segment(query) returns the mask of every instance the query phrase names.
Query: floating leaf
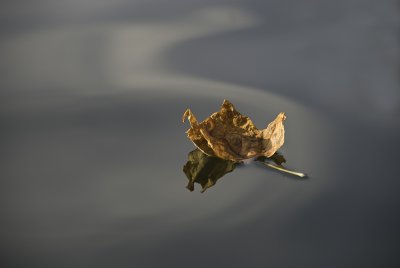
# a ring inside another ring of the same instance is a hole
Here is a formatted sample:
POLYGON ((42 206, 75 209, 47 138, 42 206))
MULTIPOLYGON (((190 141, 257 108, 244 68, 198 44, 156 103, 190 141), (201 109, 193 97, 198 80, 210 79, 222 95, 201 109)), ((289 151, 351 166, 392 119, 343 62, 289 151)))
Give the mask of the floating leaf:
POLYGON ((187 117, 191 127, 186 133, 188 137, 195 145, 200 150, 209 156, 215 156, 225 160, 238 161, 260 156, 271 157, 284 144, 284 129, 283 122, 286 118, 285 113, 279 113, 275 120, 270 123, 266 129, 260 130, 256 128, 250 118, 239 113, 230 101, 224 100, 220 110, 199 123, 190 109, 186 110, 182 118, 183 123, 187 117))

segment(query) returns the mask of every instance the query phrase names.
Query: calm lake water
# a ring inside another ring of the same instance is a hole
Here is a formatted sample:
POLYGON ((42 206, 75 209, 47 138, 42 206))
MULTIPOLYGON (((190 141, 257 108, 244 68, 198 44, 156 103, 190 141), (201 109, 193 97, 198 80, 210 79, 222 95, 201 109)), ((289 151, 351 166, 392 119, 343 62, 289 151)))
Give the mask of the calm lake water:
POLYGON ((329 12, 317 4, 314 11, 304 8, 292 14, 277 3, 269 5, 251 2, 247 5, 180 4, 178 0, 168 9, 155 11, 145 4, 106 4, 76 10, 66 4, 55 7, 39 0, 40 5, 27 14, 11 3, 3 5, 9 13, 0 15, 10 24, 2 27, 0 113, 2 149, 0 155, 1 214, 0 223, 0 259, 9 267, 267 267, 397 267, 400 263, 398 252, 400 195, 397 171, 400 127, 398 118, 400 114, 398 81, 394 71, 399 64, 395 39, 359 47, 367 36, 375 36, 376 18, 388 13, 386 38, 396 29, 395 16, 387 10, 358 12, 357 5, 341 6, 340 2, 329 12), (230 100, 240 112, 250 117, 259 128, 264 128, 280 112, 286 112, 286 141, 281 151, 287 161, 287 168, 308 173, 308 179, 299 179, 254 163, 244 165, 227 174, 203 194, 198 183, 192 193, 186 189, 187 179, 182 169, 194 147, 186 137, 187 123, 180 122, 183 112, 190 107, 200 121, 219 109, 224 98, 230 100), (270 20, 262 16, 260 9, 274 7, 289 20, 271 27, 270 20), (326 29, 336 38, 326 47, 326 29), (340 14, 339 18, 319 17, 315 14, 340 14), (343 35, 338 43, 335 34, 343 35), (314 14, 305 17, 295 14, 314 14))

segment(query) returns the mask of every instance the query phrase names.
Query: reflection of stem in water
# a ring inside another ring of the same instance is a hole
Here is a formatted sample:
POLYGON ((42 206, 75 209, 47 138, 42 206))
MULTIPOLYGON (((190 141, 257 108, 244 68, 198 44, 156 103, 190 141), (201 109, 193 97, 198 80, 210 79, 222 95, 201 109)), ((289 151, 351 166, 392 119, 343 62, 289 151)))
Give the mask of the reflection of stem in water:
POLYGON ((306 177, 306 174, 302 173, 289 170, 286 169, 281 166, 279 166, 273 165, 269 163, 263 162, 263 164, 267 166, 283 172, 291 174, 297 176, 302 177, 306 177))

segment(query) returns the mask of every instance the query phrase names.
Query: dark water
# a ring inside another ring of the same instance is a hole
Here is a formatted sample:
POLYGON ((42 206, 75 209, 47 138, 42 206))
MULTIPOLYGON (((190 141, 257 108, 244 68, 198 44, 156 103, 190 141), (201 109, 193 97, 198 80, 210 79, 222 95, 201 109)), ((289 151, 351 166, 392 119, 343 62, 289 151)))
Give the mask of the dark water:
POLYGON ((40 1, 30 13, 15 4, 4 4, 2 35, 0 50, 1 89, 0 93, 1 153, 0 258, 5 267, 226 267, 397 267, 400 263, 398 253, 400 196, 397 169, 400 127, 398 118, 400 114, 398 78, 395 74, 398 66, 395 12, 387 2, 381 9, 364 7, 361 12, 357 0, 345 5, 339 1, 328 9, 315 3, 308 8, 301 4, 287 9, 286 4, 250 2, 246 5, 215 5, 208 2, 164 5, 155 8, 146 3, 78 4, 56 6, 40 1), (255 164, 240 166, 219 180, 216 185, 201 194, 199 184, 192 193, 185 188, 188 182, 182 169, 193 146, 184 133, 189 125, 180 123, 182 114, 189 106, 200 120, 218 109, 224 98, 233 102, 239 111, 251 117, 258 127, 263 127, 282 111, 286 112, 286 141, 282 150, 289 168, 307 173, 310 178, 301 180, 255 164), (378 26, 384 30, 385 41, 362 45, 368 32, 374 37, 378 26), (262 14, 271 8, 289 20, 270 26, 274 12, 262 14), (327 41, 327 29, 338 35, 327 41), (361 35, 352 35, 362 28, 361 35), (387 18, 377 23, 375 18, 387 18))

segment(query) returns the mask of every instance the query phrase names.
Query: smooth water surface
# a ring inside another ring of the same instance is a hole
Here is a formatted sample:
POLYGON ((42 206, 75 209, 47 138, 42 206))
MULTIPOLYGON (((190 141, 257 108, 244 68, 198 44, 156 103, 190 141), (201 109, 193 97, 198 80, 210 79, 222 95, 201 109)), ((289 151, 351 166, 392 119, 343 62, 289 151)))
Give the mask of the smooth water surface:
MULTIPOLYGON (((68 6, 52 7, 56 18, 45 16, 47 10, 34 10, 26 20, 33 22, 31 26, 16 24, 2 28, 1 59, 1 172, 0 258, 7 267, 353 267, 395 267, 399 263, 397 242, 399 237, 399 184, 396 172, 399 144, 398 106, 395 80, 378 72, 375 80, 387 86, 369 107, 369 97, 379 95, 370 87, 368 92, 334 89, 331 82, 338 86, 357 84, 347 76, 336 76, 334 64, 327 68, 325 55, 336 58, 326 51, 309 63, 307 43, 294 43, 297 39, 284 30, 291 24, 278 24, 276 29, 288 35, 276 35, 256 9, 260 4, 252 6, 208 5, 206 0, 203 5, 177 5, 178 10, 167 9, 145 19, 138 10, 132 11, 139 20, 131 20, 128 12, 116 8, 109 18, 100 12, 88 22, 76 12, 76 21, 70 22, 68 6), (229 99, 240 112, 250 117, 259 128, 263 128, 280 112, 286 112, 286 141, 282 149, 288 168, 308 173, 308 179, 298 179, 253 163, 238 167, 202 194, 198 184, 193 192, 186 190, 187 179, 182 169, 194 147, 185 134, 189 124, 180 122, 183 112, 190 107, 200 121, 218 110, 224 98, 229 99), (264 71, 261 67, 268 63, 267 54, 277 62, 264 71), (285 66, 295 66, 299 73, 288 71, 285 66), (289 50, 297 57, 282 57, 289 50), (318 64, 326 67, 330 74, 320 70, 318 64), (122 19, 114 20, 112 14, 120 14, 122 19), (315 78, 309 75, 318 70, 315 78), (257 61, 257 52, 263 56, 257 61)), ((342 58, 335 62, 344 73, 354 70, 342 58)), ((309 35, 319 39, 317 26, 309 35)), ((327 17, 321 23, 332 20, 327 17)))

